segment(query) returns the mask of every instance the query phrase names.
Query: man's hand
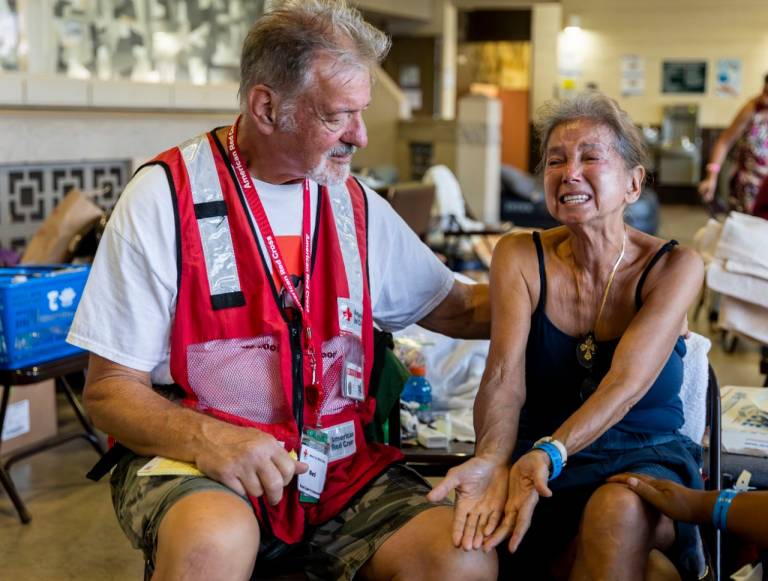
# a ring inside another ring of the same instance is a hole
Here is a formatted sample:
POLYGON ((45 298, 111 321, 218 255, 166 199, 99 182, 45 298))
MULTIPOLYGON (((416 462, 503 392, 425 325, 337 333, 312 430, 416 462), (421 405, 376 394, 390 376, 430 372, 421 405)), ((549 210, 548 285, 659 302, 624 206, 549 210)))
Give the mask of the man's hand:
POLYGON ((484 537, 493 533, 500 520, 506 496, 508 469, 504 466, 487 459, 476 457, 449 470, 445 478, 426 497, 432 502, 437 502, 446 497, 452 490, 456 490, 452 539, 455 546, 465 550, 478 549, 482 546, 484 537))
POLYGON ((491 536, 484 541, 483 549, 488 551, 500 544, 507 536, 511 534, 508 546, 510 552, 515 553, 530 525, 534 510, 540 496, 550 497, 552 493, 547 485, 549 470, 546 453, 540 450, 533 450, 520 458, 512 467, 509 474, 509 486, 507 500, 504 510, 504 518, 501 524, 491 536))
POLYGON ((664 514, 675 520, 690 522, 708 522, 710 515, 706 508, 702 509, 704 503, 703 492, 689 489, 669 480, 656 479, 646 475, 625 473, 610 477, 607 481, 625 484, 647 502, 664 514))
POLYGON ((306 472, 309 468, 306 464, 293 459, 279 442, 271 435, 254 428, 236 426, 217 421, 205 424, 203 436, 207 439, 195 458, 195 462, 200 470, 210 477, 222 483, 241 495, 247 494, 254 497, 266 496, 269 503, 275 505, 281 500, 284 487, 288 485, 295 475, 306 472))

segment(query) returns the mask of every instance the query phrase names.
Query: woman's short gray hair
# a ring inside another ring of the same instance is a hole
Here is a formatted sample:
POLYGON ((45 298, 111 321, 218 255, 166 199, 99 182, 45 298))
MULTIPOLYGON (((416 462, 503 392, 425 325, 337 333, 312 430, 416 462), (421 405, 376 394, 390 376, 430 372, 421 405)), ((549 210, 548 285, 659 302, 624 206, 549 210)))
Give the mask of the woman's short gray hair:
POLYGON ((582 119, 586 119, 603 125, 611 129, 615 137, 615 149, 623 159, 628 170, 638 166, 647 168, 649 161, 648 152, 640 132, 630 119, 626 112, 621 109, 616 101, 597 91, 589 91, 565 100, 547 102, 538 112, 538 117, 535 127, 540 142, 541 168, 545 162, 548 141, 555 128, 562 124, 582 119))
POLYGON ((241 59, 241 77, 239 93, 241 108, 245 107, 250 89, 257 84, 264 84, 276 91, 287 101, 292 101, 312 83, 313 61, 320 54, 327 54, 343 66, 371 68, 383 60, 390 48, 390 40, 384 33, 365 21, 358 10, 349 6, 345 0, 283 0, 272 2, 267 12, 255 22, 244 42, 241 59))

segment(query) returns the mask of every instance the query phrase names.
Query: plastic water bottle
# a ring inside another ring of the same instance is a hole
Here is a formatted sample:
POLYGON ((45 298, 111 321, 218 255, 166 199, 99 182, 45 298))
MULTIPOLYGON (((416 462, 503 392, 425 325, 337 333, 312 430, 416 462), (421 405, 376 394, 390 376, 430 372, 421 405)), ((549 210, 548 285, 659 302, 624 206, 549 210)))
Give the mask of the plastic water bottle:
POLYGON ((428 412, 431 410, 432 398, 432 388, 425 376, 425 370, 424 366, 414 366, 410 368, 411 375, 406 381, 401 396, 402 400, 408 402, 415 402, 419 404, 417 411, 419 413, 428 412))

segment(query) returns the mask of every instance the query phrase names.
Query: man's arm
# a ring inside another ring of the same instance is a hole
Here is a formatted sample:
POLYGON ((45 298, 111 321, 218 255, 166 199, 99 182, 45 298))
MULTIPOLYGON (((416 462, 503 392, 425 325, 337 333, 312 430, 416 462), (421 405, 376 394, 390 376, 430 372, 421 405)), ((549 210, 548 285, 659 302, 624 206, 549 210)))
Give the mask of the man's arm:
POLYGON ((306 465, 292 459, 281 444, 272 436, 257 429, 235 426, 171 402, 153 391, 148 373, 131 369, 91 353, 84 397, 86 407, 96 426, 108 432, 124 445, 141 455, 159 455, 196 464, 201 471, 240 494, 265 495, 273 505, 281 499, 283 489, 292 479, 294 474, 306 471, 306 465))
POLYGON ((446 298, 422 320, 418 324, 429 330, 441 333, 451 337, 470 339, 490 339, 490 316, 489 289, 487 284, 467 284, 460 281, 455 281, 446 298))

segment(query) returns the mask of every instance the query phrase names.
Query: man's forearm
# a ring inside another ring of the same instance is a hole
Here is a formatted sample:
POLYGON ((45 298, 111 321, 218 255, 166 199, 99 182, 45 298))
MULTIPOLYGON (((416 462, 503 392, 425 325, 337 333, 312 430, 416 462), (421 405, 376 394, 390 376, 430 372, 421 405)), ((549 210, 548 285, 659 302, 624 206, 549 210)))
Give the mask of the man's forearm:
POLYGON ((218 420, 171 402, 153 391, 150 387, 131 379, 112 379, 106 378, 86 387, 86 406, 95 425, 135 452, 142 455, 159 455, 193 463, 197 451, 203 444, 206 434, 218 420))
POLYGON ((429 330, 444 334, 451 337, 469 339, 490 339, 490 310, 488 288, 488 284, 466 284, 456 281, 448 295, 429 315, 418 323, 429 330))

